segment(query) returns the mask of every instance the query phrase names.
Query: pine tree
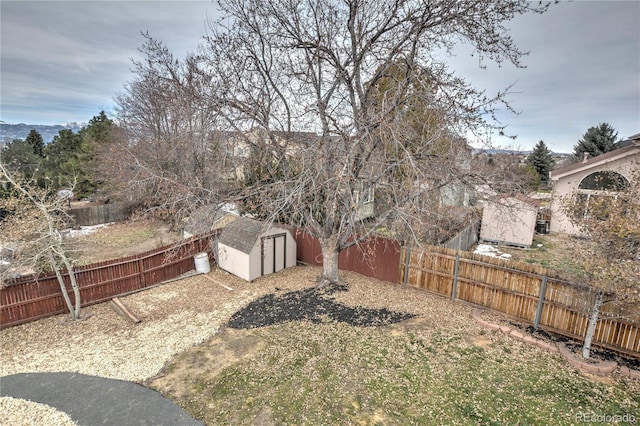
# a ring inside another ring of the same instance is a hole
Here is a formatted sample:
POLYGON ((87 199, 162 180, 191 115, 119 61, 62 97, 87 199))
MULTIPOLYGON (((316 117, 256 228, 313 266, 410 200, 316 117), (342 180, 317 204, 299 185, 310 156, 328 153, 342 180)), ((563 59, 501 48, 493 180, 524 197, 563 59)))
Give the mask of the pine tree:
POLYGON ((44 147, 44 142, 42 137, 40 133, 32 128, 25 141, 32 147, 34 154, 38 155, 39 157, 43 157, 44 147))
POLYGON ((541 139, 535 146, 532 152, 527 159, 527 163, 534 168, 540 177, 541 182, 548 183, 549 179, 549 174, 554 164, 551 152, 543 141, 541 139))
POLYGON ((617 141, 618 134, 612 126, 607 123, 601 123, 596 127, 590 127, 587 131, 574 147, 574 155, 579 159, 583 159, 584 153, 588 153, 590 157, 594 157, 613 150, 617 141))

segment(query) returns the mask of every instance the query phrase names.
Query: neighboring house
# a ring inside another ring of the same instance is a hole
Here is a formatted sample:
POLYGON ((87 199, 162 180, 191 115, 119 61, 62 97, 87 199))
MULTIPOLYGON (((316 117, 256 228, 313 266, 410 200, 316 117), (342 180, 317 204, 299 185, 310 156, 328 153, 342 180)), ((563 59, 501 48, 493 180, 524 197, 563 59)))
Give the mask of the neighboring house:
MULTIPOLYGON (((303 150, 314 149, 320 138, 318 134, 311 132, 292 132, 288 133, 279 131, 269 133, 262 129, 254 129, 244 133, 228 132, 225 143, 227 154, 231 160, 229 164, 233 164, 233 169, 230 173, 231 179, 238 181, 244 180, 247 175, 246 171, 247 161, 253 152, 267 147, 284 154, 288 157, 297 157, 303 150)), ((368 184, 367 180, 362 180, 358 186, 353 192, 354 201, 358 206, 356 220, 363 220, 375 216, 375 188, 368 184)))
POLYGON ((264 223, 245 217, 240 217, 225 226, 216 244, 216 257, 219 267, 233 274, 250 282, 262 276, 277 272, 283 269, 296 265, 297 251, 296 241, 290 231, 284 228, 276 226, 270 226, 264 223))
POLYGON ((278 131, 270 133, 263 129, 254 129, 244 133, 233 132, 228 133, 227 148, 227 155, 231 157, 235 166, 234 175, 236 180, 243 180, 246 174, 245 171, 246 160, 250 157, 253 150, 259 150, 265 147, 270 147, 276 150, 282 150, 287 157, 293 157, 302 149, 310 147, 317 141, 319 137, 316 133, 310 132, 292 132, 288 133, 278 131))
POLYGON ((563 205, 574 195, 586 197, 587 201, 592 197, 609 196, 615 196, 616 192, 625 187, 634 177, 639 179, 640 167, 640 133, 629 138, 621 148, 592 158, 586 158, 580 163, 574 164, 551 171, 550 176, 552 184, 551 218, 550 227, 550 232, 559 232, 571 234, 580 234, 578 228, 573 225, 563 211, 563 205))
POLYGON ((527 247, 531 246, 534 236, 539 205, 537 201, 518 194, 514 196, 507 196, 494 201, 486 202, 483 209, 483 214, 480 235, 480 239, 484 241, 523 247, 527 247))
POLYGON ((359 206, 356 216, 356 220, 363 220, 375 216, 375 206, 374 189, 370 186, 364 184, 364 182, 360 182, 360 189, 355 191, 354 192, 355 203, 359 206))
MULTIPOLYGON (((473 204, 472 199, 474 196, 472 189, 468 185, 464 184, 458 180, 444 184, 440 189, 440 203, 445 206, 458 207, 469 207, 473 204)), ((463 140, 459 140, 459 143, 454 147, 455 160, 458 165, 459 169, 471 173, 472 165, 472 148, 463 140)))
POLYGON ((231 204, 222 204, 216 207, 209 205, 200 207, 191 213, 191 214, 185 221, 183 231, 182 229, 183 238, 187 238, 214 230, 223 228, 227 224, 239 217, 239 213, 235 205, 231 204))

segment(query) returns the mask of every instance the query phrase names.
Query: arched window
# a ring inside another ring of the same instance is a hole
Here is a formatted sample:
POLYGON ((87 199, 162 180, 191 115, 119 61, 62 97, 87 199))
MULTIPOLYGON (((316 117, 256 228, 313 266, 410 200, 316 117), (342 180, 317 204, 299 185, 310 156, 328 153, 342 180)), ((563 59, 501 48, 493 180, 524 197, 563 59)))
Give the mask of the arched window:
POLYGON ((601 220, 605 220, 609 214, 608 206, 610 206, 611 202, 618 199, 618 192, 623 191, 629 187, 629 182, 622 174, 612 171, 598 171, 587 176, 579 183, 577 194, 577 205, 584 211, 584 215, 590 215, 601 220))
POLYGON ((580 183, 578 188, 582 190, 618 191, 626 189, 629 185, 629 181, 619 173, 611 171, 600 171, 591 174, 584 178, 580 183))

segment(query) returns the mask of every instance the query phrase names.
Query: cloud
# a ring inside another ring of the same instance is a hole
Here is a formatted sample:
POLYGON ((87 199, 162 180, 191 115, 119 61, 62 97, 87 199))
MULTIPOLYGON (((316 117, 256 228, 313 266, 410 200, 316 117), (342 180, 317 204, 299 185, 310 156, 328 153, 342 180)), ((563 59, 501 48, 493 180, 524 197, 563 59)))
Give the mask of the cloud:
POLYGON ((491 93, 503 89, 510 83, 517 82, 510 100, 513 108, 522 113, 518 116, 498 114, 509 126, 508 131, 519 135, 516 141, 498 137, 493 142, 504 145, 515 144, 529 149, 541 138, 555 150, 570 152, 573 146, 588 128, 606 121, 619 130, 621 138, 640 132, 640 2, 560 2, 543 15, 525 15, 514 19, 510 25, 512 37, 520 48, 531 53, 522 60, 526 68, 518 69, 508 64, 501 68, 489 63, 486 69, 479 69, 476 61, 465 56, 464 48, 451 62, 455 69, 478 87, 485 88, 491 93))
POLYGON ((205 17, 216 13, 212 2, 162 1, 1 1, 2 65, 1 73, 2 95, 2 120, 9 122, 28 121, 49 124, 71 121, 86 121, 102 109, 110 109, 114 98, 131 77, 131 58, 139 56, 138 47, 144 42, 141 32, 149 31, 151 35, 163 41, 179 57, 196 47, 205 30, 205 17))
MULTIPOLYGON (((505 63, 501 68, 488 62, 486 69, 480 69, 476 58, 470 58, 468 45, 455 48, 456 57, 447 58, 450 68, 479 88, 492 95, 517 82, 509 98, 512 106, 520 115, 499 111, 498 116, 508 127, 507 132, 519 135, 517 140, 495 137, 493 142, 499 145, 516 145, 528 150, 539 140, 544 140, 553 150, 568 152, 587 129, 601 122, 609 122, 624 138, 640 131, 640 2, 573 1, 553 4, 547 13, 518 16, 507 25, 518 48, 531 53, 522 59, 524 70, 505 63)), ((139 56, 138 48, 143 42, 140 32, 147 32, 164 43, 178 58, 195 49, 206 29, 206 18, 215 19, 217 15, 214 3, 208 0, 194 1, 4 1, 0 2, 2 51, 1 75, 2 99, 0 119, 8 122, 29 121, 50 124, 72 121, 86 121, 102 109, 109 110, 115 97, 132 78, 130 58, 139 56)))

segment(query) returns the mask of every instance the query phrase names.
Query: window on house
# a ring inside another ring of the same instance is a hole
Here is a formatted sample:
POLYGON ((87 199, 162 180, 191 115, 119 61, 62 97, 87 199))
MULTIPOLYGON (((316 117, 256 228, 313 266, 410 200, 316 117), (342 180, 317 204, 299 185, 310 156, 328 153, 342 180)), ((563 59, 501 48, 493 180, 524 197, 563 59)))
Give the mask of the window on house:
POLYGON ((374 193, 373 188, 370 187, 365 189, 365 197, 364 202, 366 203, 370 203, 374 201, 374 193))
POLYGON ((585 217, 590 216, 599 220, 606 220, 610 213, 610 206, 612 202, 617 202, 618 198, 618 192, 628 188, 629 182, 626 178, 617 172, 609 171, 601 171, 590 174, 581 181, 578 187, 577 201, 580 208, 584 213, 585 217))
POLYGON ((628 187, 629 183, 627 179, 619 173, 611 171, 599 171, 591 174, 584 178, 579 185, 580 190, 618 191, 626 189, 628 187))

